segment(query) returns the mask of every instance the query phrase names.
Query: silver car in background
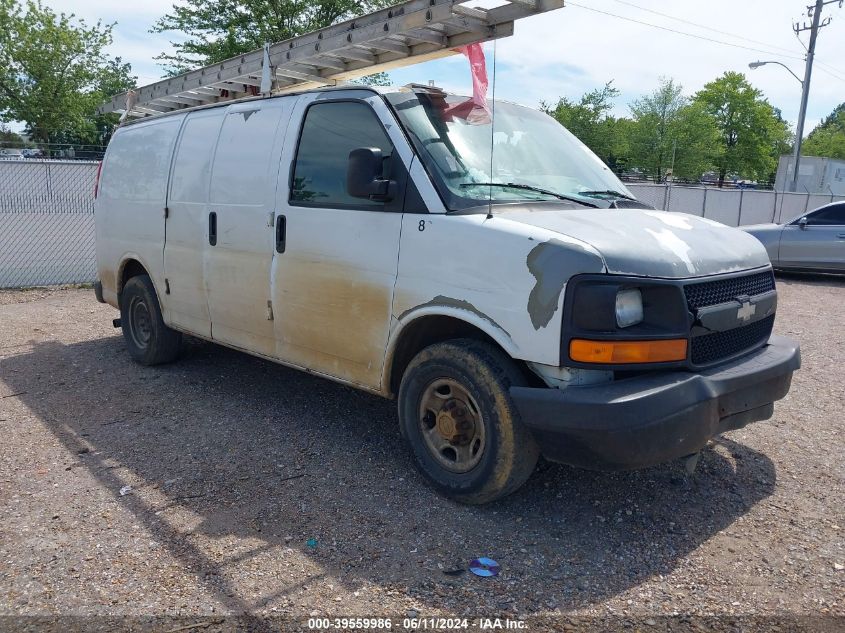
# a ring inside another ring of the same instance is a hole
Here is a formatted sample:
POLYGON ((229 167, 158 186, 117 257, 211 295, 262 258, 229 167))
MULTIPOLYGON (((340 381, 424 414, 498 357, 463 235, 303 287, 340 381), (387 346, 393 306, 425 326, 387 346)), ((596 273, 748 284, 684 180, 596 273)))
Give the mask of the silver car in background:
POLYGON ((767 224, 738 227, 758 238, 766 248, 774 269, 813 272, 845 273, 845 200, 828 204, 805 214, 786 224, 767 224))

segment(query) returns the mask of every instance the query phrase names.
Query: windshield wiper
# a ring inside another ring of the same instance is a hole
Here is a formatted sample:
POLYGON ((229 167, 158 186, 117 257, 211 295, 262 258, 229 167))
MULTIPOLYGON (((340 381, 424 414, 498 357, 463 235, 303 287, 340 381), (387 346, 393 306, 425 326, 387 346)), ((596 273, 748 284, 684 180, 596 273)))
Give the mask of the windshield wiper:
POLYGON ((554 197, 558 199, 573 202, 585 206, 598 209, 598 205, 593 204, 577 198, 568 196, 552 191, 531 185, 519 183, 503 183, 489 182, 485 183, 475 182, 469 182, 458 185, 462 188, 466 188, 475 186, 484 187, 494 187, 511 188, 530 191, 554 197))
POLYGON ((587 191, 579 191, 577 195, 588 196, 601 196, 601 195, 628 200, 636 201, 636 198, 633 197, 614 190, 589 190, 587 191))

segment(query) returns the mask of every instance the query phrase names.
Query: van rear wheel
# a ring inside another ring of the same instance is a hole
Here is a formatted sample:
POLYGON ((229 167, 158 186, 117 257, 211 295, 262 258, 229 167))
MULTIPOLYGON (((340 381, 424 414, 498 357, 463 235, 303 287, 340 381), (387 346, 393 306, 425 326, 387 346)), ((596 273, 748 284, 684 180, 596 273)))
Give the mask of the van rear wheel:
POLYGON ((519 488, 531 475, 539 458, 539 448, 521 420, 509 393, 510 386, 524 384, 524 379, 513 361, 498 349, 484 342, 462 339, 433 345, 423 350, 411 361, 402 378, 398 400, 400 427, 418 468, 433 487, 446 496, 467 504, 482 504, 504 497, 519 488))
POLYGON ((128 351, 134 360, 143 365, 155 365, 173 361, 179 354, 182 337, 181 333, 167 327, 164 323, 155 290, 150 277, 146 275, 138 275, 129 279, 123 289, 121 296, 121 324, 128 351))

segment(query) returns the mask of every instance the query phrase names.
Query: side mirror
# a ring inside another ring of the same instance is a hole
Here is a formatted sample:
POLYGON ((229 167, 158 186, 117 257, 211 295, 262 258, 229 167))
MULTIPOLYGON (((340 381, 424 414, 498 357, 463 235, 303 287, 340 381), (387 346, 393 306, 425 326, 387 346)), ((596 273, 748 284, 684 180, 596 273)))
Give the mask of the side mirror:
POLYGON ((396 194, 396 182, 382 178, 383 164, 383 159, 381 150, 377 148, 358 148, 350 152, 347 173, 347 191, 350 196, 377 201, 390 201, 396 194))
POLYGON ((808 223, 807 217, 805 216, 801 218, 800 219, 798 223, 801 230, 805 230, 808 223))

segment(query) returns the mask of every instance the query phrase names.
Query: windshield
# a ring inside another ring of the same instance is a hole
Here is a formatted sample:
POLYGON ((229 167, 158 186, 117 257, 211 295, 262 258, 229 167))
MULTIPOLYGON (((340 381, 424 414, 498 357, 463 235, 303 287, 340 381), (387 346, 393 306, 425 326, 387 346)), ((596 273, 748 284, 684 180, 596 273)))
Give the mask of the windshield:
POLYGON ((494 203, 568 200, 575 205, 596 206, 597 201, 633 197, 607 166, 581 142, 554 119, 545 114, 523 106, 496 101, 493 124, 487 116, 461 118, 459 104, 466 102, 466 97, 433 93, 395 93, 386 95, 416 147, 448 209, 459 210, 494 203), (491 124, 493 136, 493 159, 491 164, 491 124))

